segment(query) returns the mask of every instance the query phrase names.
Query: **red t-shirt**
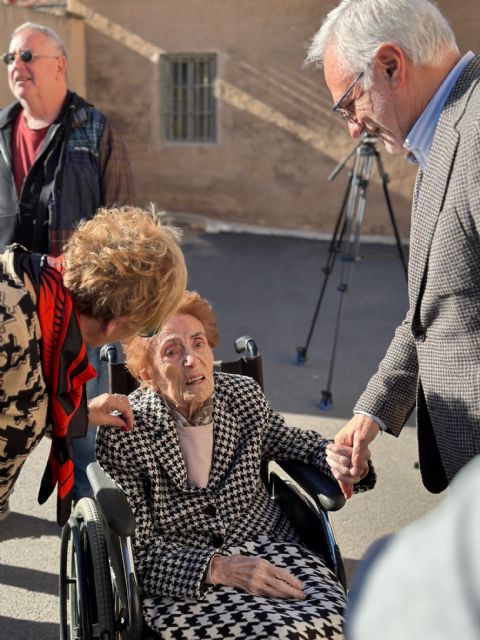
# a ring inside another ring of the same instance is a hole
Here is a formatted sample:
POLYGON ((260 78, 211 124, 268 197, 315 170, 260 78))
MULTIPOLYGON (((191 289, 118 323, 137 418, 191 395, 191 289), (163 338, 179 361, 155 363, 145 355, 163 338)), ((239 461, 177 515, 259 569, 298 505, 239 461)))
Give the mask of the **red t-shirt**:
POLYGON ((12 142, 13 166, 13 171, 18 197, 20 194, 24 180, 36 158, 39 149, 47 133, 49 126, 37 130, 29 129, 25 120, 22 109, 19 113, 14 124, 12 142))

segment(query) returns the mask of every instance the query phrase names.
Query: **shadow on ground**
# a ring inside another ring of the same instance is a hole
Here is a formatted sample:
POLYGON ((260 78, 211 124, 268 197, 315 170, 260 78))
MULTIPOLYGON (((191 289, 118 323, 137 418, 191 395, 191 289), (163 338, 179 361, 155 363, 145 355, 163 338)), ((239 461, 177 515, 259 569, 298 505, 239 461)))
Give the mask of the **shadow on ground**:
POLYGON ((59 584, 59 580, 58 575, 39 570, 9 565, 0 564, 0 584, 7 586, 21 588, 35 592, 58 596, 59 584))
POLYGON ((15 512, 13 512, 2 524, 0 531, 0 542, 15 538, 27 538, 47 536, 55 536, 60 537, 61 530, 56 523, 42 518, 15 512))
POLYGON ((347 578, 347 583, 350 584, 353 576, 357 570, 360 560, 356 559, 348 558, 343 558, 344 565, 347 578))
POLYGON ((1 637, 7 640, 50 640, 59 637, 59 627, 57 624, 45 622, 33 622, 29 620, 23 620, 15 619, 4 616, 0 616, 0 621, 1 637))

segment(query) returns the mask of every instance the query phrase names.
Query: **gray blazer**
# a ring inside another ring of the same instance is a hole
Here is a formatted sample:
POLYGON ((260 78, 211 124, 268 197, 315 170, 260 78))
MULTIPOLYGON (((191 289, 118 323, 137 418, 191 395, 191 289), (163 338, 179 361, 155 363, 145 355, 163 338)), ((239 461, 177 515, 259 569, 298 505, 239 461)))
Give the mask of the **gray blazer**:
POLYGON ((398 328, 384 359, 355 407, 377 416, 384 421, 390 433, 398 435, 416 404, 421 474, 424 484, 432 492, 441 492, 454 476, 480 449, 480 122, 480 56, 476 56, 462 72, 443 109, 436 131, 425 174, 419 171, 413 200, 409 270, 409 310, 405 319, 398 328))
MULTIPOLYGON (((206 488, 190 487, 172 416, 163 398, 153 391, 138 389, 129 396, 137 428, 128 434, 112 428, 100 428, 97 438, 97 457, 102 466, 123 488, 136 517, 137 529, 133 543, 136 567, 144 596, 165 595, 181 598, 201 598, 205 571, 213 554, 263 535, 280 540, 294 540, 294 532, 276 503, 271 500, 260 477, 260 466, 263 459, 296 459, 311 463, 331 477, 325 457, 325 447, 328 442, 317 433, 287 426, 280 415, 272 411, 258 385, 252 379, 241 376, 216 373, 213 416, 214 432, 214 449, 210 477, 206 488)), ((375 475, 372 470, 356 491, 366 490, 374 484, 375 475)))

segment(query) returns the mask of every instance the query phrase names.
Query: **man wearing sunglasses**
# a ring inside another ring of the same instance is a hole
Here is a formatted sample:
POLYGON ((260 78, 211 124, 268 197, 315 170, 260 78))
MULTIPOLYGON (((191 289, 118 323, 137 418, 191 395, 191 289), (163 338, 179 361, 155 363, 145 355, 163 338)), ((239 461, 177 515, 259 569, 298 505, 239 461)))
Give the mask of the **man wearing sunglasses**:
MULTIPOLYGON (((24 23, 13 32, 8 51, 1 56, 8 78, 9 86, 17 101, 0 111, 0 249, 15 242, 35 252, 58 256, 80 220, 92 218, 97 209, 104 206, 133 204, 134 196, 132 174, 124 145, 104 115, 67 87, 67 53, 60 37, 50 28, 34 23, 24 23)), ((95 459, 95 434, 93 428, 86 437, 75 442, 75 499, 88 494, 90 489, 85 470, 88 463, 95 459)), ((99 376, 88 383, 88 395, 91 399, 104 391, 98 348, 88 348, 89 359, 99 376)))
MULTIPOLYGON (((335 442, 355 447, 350 468, 345 467, 345 475, 358 472, 357 454, 383 430, 398 437, 416 404, 420 465, 424 486, 435 494, 445 489, 459 470, 480 451, 480 126, 480 56, 459 53, 451 27, 431 0, 343 0, 326 17, 309 50, 308 60, 323 64, 326 82, 335 103, 334 110, 345 119, 350 135, 356 139, 366 132, 379 138, 390 153, 403 154, 419 167, 413 201, 409 272, 409 312, 398 328, 384 359, 354 408, 354 417, 338 432, 335 442)), ((352 490, 344 484, 347 498, 352 490)))

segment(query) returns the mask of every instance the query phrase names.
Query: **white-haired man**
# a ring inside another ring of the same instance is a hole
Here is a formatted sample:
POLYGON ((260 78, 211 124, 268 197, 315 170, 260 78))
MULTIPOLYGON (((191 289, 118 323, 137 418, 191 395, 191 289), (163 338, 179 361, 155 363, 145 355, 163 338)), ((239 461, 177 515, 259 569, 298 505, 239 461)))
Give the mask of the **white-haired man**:
POLYGON ((398 436, 416 404, 420 465, 424 485, 432 492, 442 492, 458 471, 480 451, 480 248, 480 57, 470 52, 461 57, 451 28, 434 3, 427 0, 344 0, 328 14, 312 42, 307 59, 324 65, 325 78, 335 103, 334 110, 344 117, 353 139, 367 132, 378 137, 390 153, 405 153, 408 160, 419 164, 413 203, 409 272, 409 309, 375 375, 356 404, 353 417, 335 437, 336 445, 354 445, 352 464, 338 450, 331 453, 337 464, 337 475, 347 497, 358 474, 357 453, 375 438, 381 429, 398 436))
MULTIPOLYGON (((57 256, 81 219, 92 218, 99 207, 131 204, 134 200, 132 173, 124 145, 104 115, 67 87, 67 53, 59 34, 44 25, 28 22, 16 28, 12 35, 8 51, 1 56, 7 68, 9 86, 17 101, 0 111, 0 250, 11 243, 18 243, 35 252, 57 256)), ((85 471, 87 464, 95 459, 95 432, 91 429, 89 435, 75 442, 76 459, 75 468, 76 483, 74 495, 76 499, 89 494, 90 490, 85 471)), ((104 391, 98 349, 89 348, 89 358, 99 375, 87 384, 89 399, 104 391)))

